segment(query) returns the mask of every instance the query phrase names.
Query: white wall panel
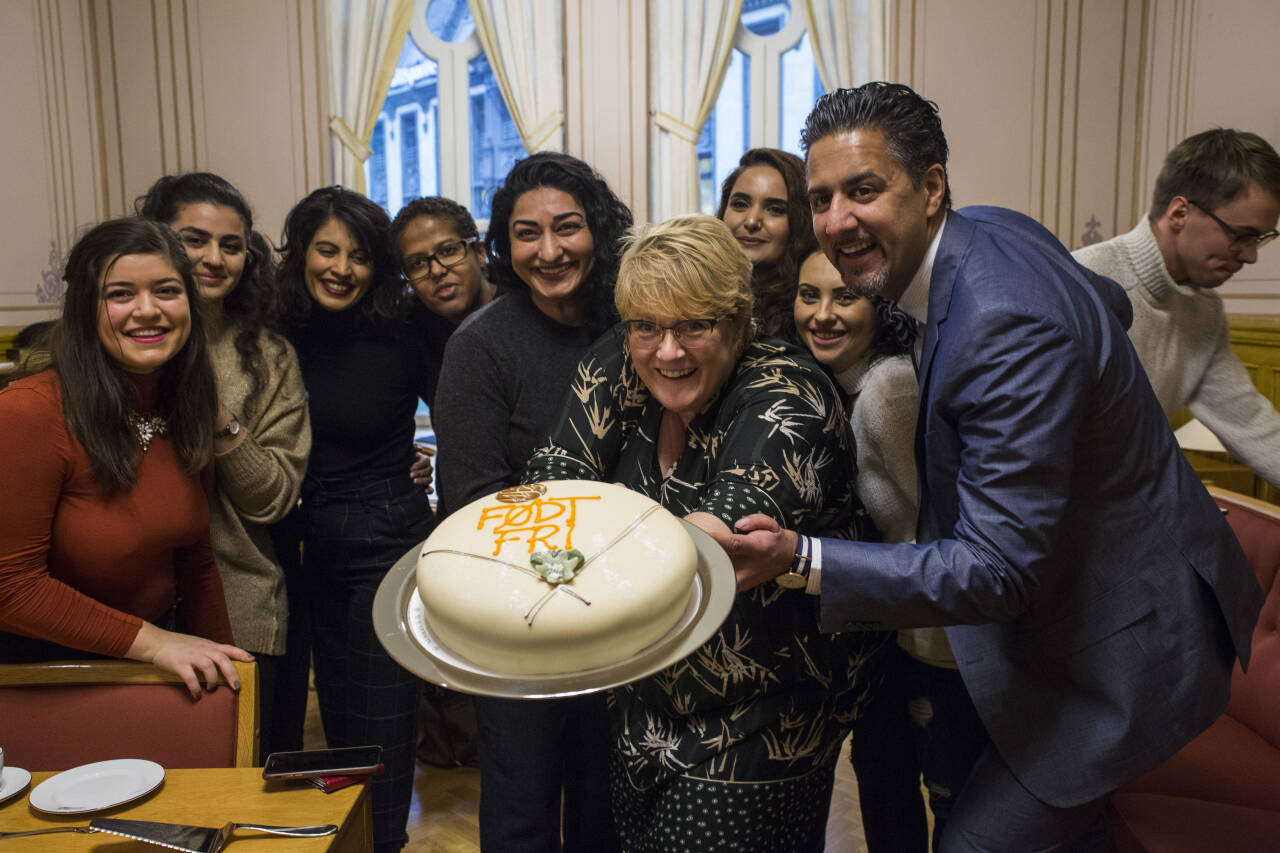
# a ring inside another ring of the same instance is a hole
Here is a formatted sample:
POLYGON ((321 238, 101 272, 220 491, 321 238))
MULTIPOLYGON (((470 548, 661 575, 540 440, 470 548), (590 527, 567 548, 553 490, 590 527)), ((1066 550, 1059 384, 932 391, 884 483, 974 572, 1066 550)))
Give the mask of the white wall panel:
POLYGON ((285 212, 305 193, 327 183, 328 137, 324 104, 325 73, 317 0, 4 0, 0 7, 0 102, 5 117, 0 145, 0 170, 12 200, 0 214, 0 247, 11 260, 11 274, 0 280, 0 328, 13 328, 49 316, 57 306, 45 301, 56 288, 62 258, 81 229, 99 220, 131 211, 133 200, 162 174, 204 169, 221 173, 241 189, 255 207, 259 229, 277 241, 285 212))
MULTIPOLYGON (((160 173, 197 167, 221 172, 244 190, 255 206, 261 229, 277 240, 285 211, 306 192, 329 181, 321 0, 4 0, 0 5, 0 174, 10 202, 0 212, 0 248, 10 260, 10 274, 0 279, 0 328, 20 325, 50 313, 41 289, 79 227, 121 211, 160 173)), ((1008 206, 1035 215, 1072 247, 1127 230, 1148 207, 1153 182, 1167 148, 1190 133, 1218 125, 1250 129, 1280 144, 1280 95, 1269 82, 1280 77, 1280 57, 1272 43, 1280 27, 1280 3, 1259 0, 898 0, 892 19, 892 75, 939 103, 952 151, 950 168, 956 205, 984 203, 1008 206)), ((644 0, 566 0, 567 149, 596 166, 643 220, 647 207, 647 41, 644 0)), ((1280 314, 1280 246, 1272 246, 1223 288, 1230 310, 1280 314)))

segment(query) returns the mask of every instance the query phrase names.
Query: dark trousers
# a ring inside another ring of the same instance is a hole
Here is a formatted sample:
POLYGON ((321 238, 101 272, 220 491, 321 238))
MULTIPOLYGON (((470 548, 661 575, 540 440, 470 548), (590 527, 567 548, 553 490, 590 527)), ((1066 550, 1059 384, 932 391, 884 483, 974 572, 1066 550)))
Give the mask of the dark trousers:
POLYGON ((258 678, 259 732, 258 765, 265 763, 266 756, 274 751, 272 735, 273 731, 272 722, 275 712, 275 701, 279 675, 286 662, 286 655, 270 655, 259 652, 254 652, 258 678))
POLYGON ((620 850, 610 809, 608 762, 611 748, 603 693, 566 699, 544 700, 511 700, 476 697, 475 704, 479 736, 481 784, 479 815, 481 850, 488 853, 600 853, 620 850), (563 796, 563 827, 560 819, 563 796))
POLYGON ((1082 853, 1113 853, 1116 847, 1105 816, 1104 797, 1072 808, 1054 807, 1038 799, 1020 784, 993 746, 988 745, 981 754, 957 802, 937 850, 941 853, 1082 853))
POLYGON ((434 522, 425 495, 406 477, 325 488, 304 485, 303 510, 305 522, 304 567, 317 694, 326 741, 330 747, 381 745, 384 770, 371 784, 375 851, 397 851, 407 842, 406 823, 411 800, 421 680, 396 664, 378 642, 372 623, 372 605, 377 588, 391 565, 428 535, 434 522))
POLYGON ((272 752, 302 750, 311 663, 310 623, 301 557, 303 522, 301 510, 296 509, 270 529, 277 559, 284 571, 289 612, 285 654, 277 664, 270 685, 260 684, 260 689, 271 693, 271 712, 269 720, 263 720, 260 761, 272 752))
POLYGON ((922 663, 891 642, 873 677, 871 695, 855 722, 850 756, 858 780, 860 809, 869 853, 928 853, 929 841, 920 785, 922 775, 929 794, 929 806, 934 815, 933 847, 935 851, 956 801, 974 765, 989 740, 958 671, 922 663))

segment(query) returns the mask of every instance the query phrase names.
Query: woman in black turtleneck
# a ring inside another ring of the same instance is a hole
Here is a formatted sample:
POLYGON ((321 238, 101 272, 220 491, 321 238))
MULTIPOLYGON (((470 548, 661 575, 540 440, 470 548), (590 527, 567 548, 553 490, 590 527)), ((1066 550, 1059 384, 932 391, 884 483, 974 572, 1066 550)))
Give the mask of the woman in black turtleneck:
POLYGON ((298 577, 311 629, 317 694, 328 746, 382 745, 385 772, 373 781, 374 839, 377 852, 399 850, 407 840, 405 828, 411 795, 417 712, 422 682, 392 661, 376 639, 370 611, 378 584, 397 559, 427 536, 434 522, 426 496, 407 476, 413 460, 413 417, 419 398, 430 399, 428 352, 419 326, 406 320, 408 310, 391 247, 389 218, 379 206, 351 190, 334 187, 316 190, 296 205, 286 218, 280 280, 287 321, 309 397, 313 445, 303 488, 301 512, 304 566, 298 577))

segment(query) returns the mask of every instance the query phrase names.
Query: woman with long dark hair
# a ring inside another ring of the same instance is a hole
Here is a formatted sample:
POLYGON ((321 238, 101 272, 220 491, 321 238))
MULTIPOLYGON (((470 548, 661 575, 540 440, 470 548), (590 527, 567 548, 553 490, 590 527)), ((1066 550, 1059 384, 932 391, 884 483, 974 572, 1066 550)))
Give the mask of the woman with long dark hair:
POLYGON ((268 526, 281 520, 296 503, 311 442, 305 390, 294 350, 281 334, 276 308, 273 256, 268 242, 253 230, 252 211, 242 194, 226 180, 212 173, 192 173, 161 177, 135 204, 136 213, 174 228, 185 247, 203 303, 204 328, 208 336, 218 395, 213 441, 215 478, 210 520, 211 536, 236 643, 254 653, 258 665, 260 708, 260 755, 276 750, 272 736, 277 677, 285 655, 288 614, 284 574, 271 543, 268 526))
POLYGON ((421 682, 389 658, 374 634, 371 611, 377 587, 394 562, 428 535, 434 521, 426 496, 407 475, 413 460, 414 413, 419 399, 429 398, 427 354, 420 328, 406 321, 408 293, 401 280, 390 240, 390 220, 382 209, 364 196, 338 186, 314 190, 286 216, 279 280, 287 327, 297 352, 309 398, 313 446, 302 490, 303 595, 311 626, 316 691, 328 746, 382 745, 385 771, 372 782, 375 851, 395 851, 407 842, 405 828, 412 790, 415 739, 421 682))
POLYGON ((755 300, 754 318, 761 334, 791 338, 791 311, 800 265, 817 247, 809 209, 804 163, 794 155, 778 149, 754 148, 743 153, 738 165, 723 182, 720 203, 716 216, 728 225, 743 252, 753 264, 752 287, 755 300))
POLYGON ((0 391, 0 491, 22 497, 10 502, 0 523, 0 630, 0 661, 42 660, 99 655, 148 661, 181 675, 192 695, 199 697, 199 677, 212 689, 220 672, 238 687, 232 660, 252 661, 250 654, 231 645, 232 634, 209 539, 209 506, 205 495, 217 404, 213 372, 190 264, 177 236, 164 225, 133 218, 107 221, 89 230, 70 251, 64 274, 67 287, 62 315, 52 333, 52 365, 0 391))
MULTIPOLYGON (((547 439, 556 404, 592 341, 616 321, 612 292, 620 255, 619 240, 631 224, 631 213, 587 163, 564 154, 544 152, 518 162, 495 195, 486 243, 490 275, 499 287, 499 298, 466 319, 447 344, 433 418, 440 448, 437 482, 445 505, 456 508, 517 482, 525 463, 547 439)), ((529 701, 476 698, 481 766, 480 836, 484 851, 560 851, 577 851, 606 851, 618 848, 608 804, 607 723, 602 695, 560 700, 529 701)))

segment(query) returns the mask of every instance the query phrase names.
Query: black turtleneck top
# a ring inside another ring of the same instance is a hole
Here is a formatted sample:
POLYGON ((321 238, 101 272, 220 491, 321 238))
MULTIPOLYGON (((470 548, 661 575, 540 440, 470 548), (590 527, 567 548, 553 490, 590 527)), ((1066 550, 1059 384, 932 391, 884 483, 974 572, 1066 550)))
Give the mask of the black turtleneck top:
POLYGON ((432 346, 418 317, 412 315, 404 320, 372 324, 357 309, 331 313, 313 304, 307 325, 290 336, 297 353, 308 396, 313 442, 306 478, 330 488, 377 479, 407 476, 413 457, 414 415, 419 397, 431 404, 439 368, 438 347, 432 346))

